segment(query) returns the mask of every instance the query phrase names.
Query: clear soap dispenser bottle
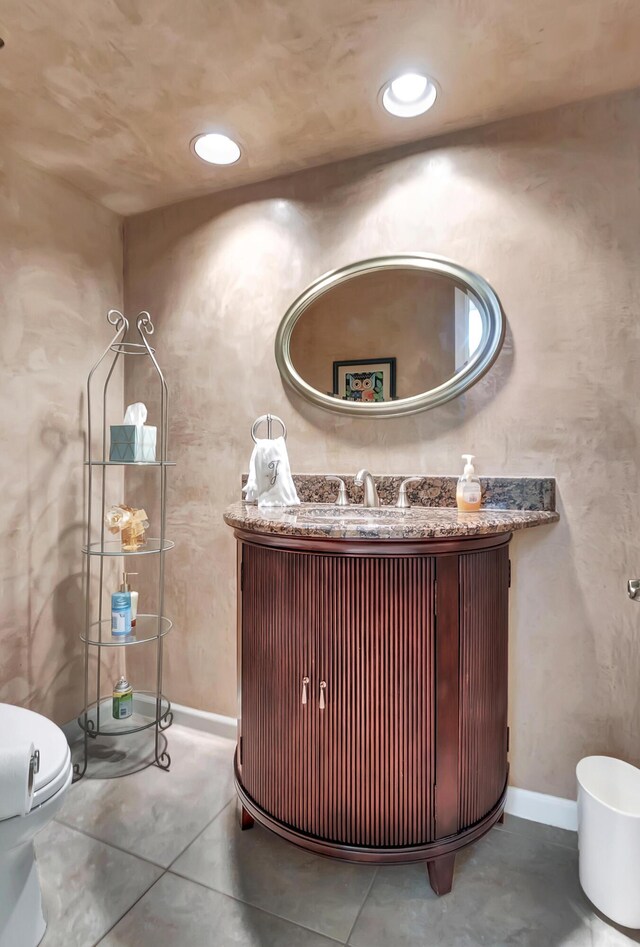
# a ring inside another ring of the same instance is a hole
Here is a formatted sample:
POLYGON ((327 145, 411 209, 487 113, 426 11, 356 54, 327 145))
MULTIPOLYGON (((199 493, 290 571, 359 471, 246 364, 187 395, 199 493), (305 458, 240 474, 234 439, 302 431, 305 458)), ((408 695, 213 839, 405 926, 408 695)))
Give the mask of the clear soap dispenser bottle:
POLYGON ((135 627, 136 623, 138 603, 138 592, 131 589, 131 586, 128 581, 130 575, 139 575, 133 572, 122 572, 122 582, 119 589, 120 593, 128 593, 130 597, 131 617, 131 626, 135 627))
POLYGON ((475 455, 465 454, 461 457, 465 462, 464 471, 458 481, 456 492, 456 498, 457 506, 460 511, 475 511, 481 508, 481 485, 479 480, 475 475, 475 469, 472 463, 475 455))

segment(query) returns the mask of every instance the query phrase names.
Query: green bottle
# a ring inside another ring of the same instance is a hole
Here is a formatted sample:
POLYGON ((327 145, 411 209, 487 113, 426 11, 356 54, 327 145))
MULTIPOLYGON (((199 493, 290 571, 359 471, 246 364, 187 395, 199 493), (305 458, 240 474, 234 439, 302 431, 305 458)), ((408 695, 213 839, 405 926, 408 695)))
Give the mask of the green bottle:
POLYGON ((113 702, 112 715, 114 719, 118 720, 127 718, 131 716, 133 712, 133 691, 132 687, 123 676, 121 677, 116 684, 113 691, 113 702))

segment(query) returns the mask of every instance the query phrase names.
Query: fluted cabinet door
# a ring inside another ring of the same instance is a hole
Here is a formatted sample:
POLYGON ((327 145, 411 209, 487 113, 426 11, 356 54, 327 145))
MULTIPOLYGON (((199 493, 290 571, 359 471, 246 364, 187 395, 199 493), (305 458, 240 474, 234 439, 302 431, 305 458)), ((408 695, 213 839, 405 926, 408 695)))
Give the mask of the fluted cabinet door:
POLYGON ((282 822, 308 832, 315 831, 318 787, 316 767, 318 718, 313 704, 314 656, 318 630, 320 557, 285 553, 244 543, 243 553, 241 691, 242 779, 245 789, 258 804, 282 822))
POLYGON ((433 840, 434 706, 434 611, 433 561, 432 557, 380 558, 324 557, 319 564, 322 596, 319 606, 319 631, 317 663, 317 690, 313 698, 320 726, 317 822, 313 832, 321 837, 350 846, 397 847, 421 844, 433 840))
POLYGON ((460 614, 459 637, 459 751, 460 755, 459 798, 459 829, 470 826, 496 805, 504 790, 508 771, 507 755, 508 615, 509 559, 507 546, 491 550, 459 556, 460 614))

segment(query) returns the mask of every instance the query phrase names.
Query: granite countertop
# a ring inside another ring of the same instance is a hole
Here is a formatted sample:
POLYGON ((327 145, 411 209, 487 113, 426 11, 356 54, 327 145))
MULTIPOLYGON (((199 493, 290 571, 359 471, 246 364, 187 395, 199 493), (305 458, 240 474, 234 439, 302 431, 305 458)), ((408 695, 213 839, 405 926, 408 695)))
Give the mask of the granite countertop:
POLYGON ((531 510, 486 508, 476 512, 461 512, 454 508, 439 506, 413 506, 407 510, 399 510, 392 506, 370 509, 354 505, 339 507, 334 504, 305 502, 296 507, 259 509, 255 504, 236 502, 225 511, 224 520, 231 527, 260 533, 277 534, 293 537, 321 537, 351 539, 421 539, 491 535, 552 523, 559 520, 559 514, 554 510, 531 510))

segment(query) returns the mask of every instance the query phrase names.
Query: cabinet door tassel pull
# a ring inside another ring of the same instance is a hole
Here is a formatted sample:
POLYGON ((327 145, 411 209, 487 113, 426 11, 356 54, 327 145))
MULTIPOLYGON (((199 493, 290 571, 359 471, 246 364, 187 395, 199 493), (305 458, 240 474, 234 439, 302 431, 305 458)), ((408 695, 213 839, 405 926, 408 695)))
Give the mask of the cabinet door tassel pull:
POLYGON ((319 709, 324 711, 325 707, 325 693, 327 685, 325 681, 320 681, 320 690, 319 709))
POLYGON ((303 705, 307 704, 307 686, 309 683, 309 677, 305 676, 302 680, 302 695, 301 702, 303 705))

